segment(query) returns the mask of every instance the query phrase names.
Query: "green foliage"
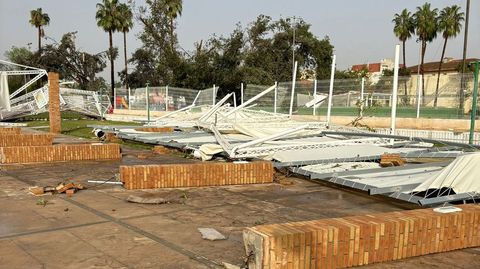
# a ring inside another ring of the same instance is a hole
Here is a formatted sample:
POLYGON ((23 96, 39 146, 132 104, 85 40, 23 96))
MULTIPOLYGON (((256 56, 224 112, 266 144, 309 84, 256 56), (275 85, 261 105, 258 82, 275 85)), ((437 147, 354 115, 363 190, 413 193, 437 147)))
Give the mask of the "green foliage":
POLYGON ((36 28, 37 28, 38 32, 38 50, 41 51, 41 38, 45 36, 45 35, 43 27, 50 24, 50 18, 47 13, 43 13, 42 8, 38 8, 35 10, 31 10, 30 13, 30 18, 29 23, 36 28))
POLYGON ((437 36, 438 24, 438 17, 437 19, 438 10, 437 8, 431 9, 431 3, 426 3, 422 6, 417 8, 416 12, 414 15, 415 27, 418 38, 423 42, 430 42, 434 40, 437 36))
POLYGON ((96 74, 104 70, 106 66, 105 59, 100 55, 94 55, 78 50, 75 43, 76 33, 72 32, 64 35, 63 36, 59 44, 54 44, 45 46, 41 56, 37 58, 37 62, 35 65, 50 71, 54 71, 59 73, 62 79, 75 81, 80 89, 95 90, 105 87, 104 79, 96 77, 96 74))
MULTIPOLYGON (((135 70, 129 75, 127 83, 133 87, 144 86, 147 78, 151 85, 167 84, 173 86, 186 87, 200 89, 210 87, 214 84, 220 87, 220 94, 239 90, 241 82, 256 84, 272 84, 276 81, 284 81, 291 80, 292 72, 292 50, 293 28, 288 19, 281 19, 274 22, 270 16, 261 15, 244 29, 240 24, 226 37, 219 37, 214 35, 206 41, 201 40, 195 44, 196 48, 192 53, 180 52, 174 47, 168 45, 172 42, 176 42, 176 37, 170 34, 170 17, 164 5, 164 1, 154 1, 146 0, 146 6, 140 8, 139 20, 144 26, 143 32, 139 36, 144 46, 135 52, 129 62, 135 66, 135 70)), ((327 37, 320 39, 313 35, 310 30, 310 25, 301 20, 296 23, 295 29, 296 33, 295 56, 301 70, 312 70, 316 77, 320 79, 329 77, 333 47, 327 37)))
POLYGON ((30 65, 32 62, 33 57, 34 59, 34 53, 27 48, 25 47, 17 47, 13 46, 12 48, 4 53, 5 57, 10 61, 18 64, 25 65, 30 65))
POLYGON ((394 15, 394 19, 391 21, 395 24, 394 29, 394 33, 397 38, 402 42, 407 40, 411 38, 412 35, 415 31, 415 21, 410 12, 406 9, 404 9, 400 14, 396 14, 394 15))
POLYGON ((442 9, 438 17, 438 31, 442 33, 442 36, 445 40, 450 38, 455 37, 461 32, 462 27, 462 23, 464 20, 464 13, 460 11, 460 7, 456 5, 446 7, 442 9))

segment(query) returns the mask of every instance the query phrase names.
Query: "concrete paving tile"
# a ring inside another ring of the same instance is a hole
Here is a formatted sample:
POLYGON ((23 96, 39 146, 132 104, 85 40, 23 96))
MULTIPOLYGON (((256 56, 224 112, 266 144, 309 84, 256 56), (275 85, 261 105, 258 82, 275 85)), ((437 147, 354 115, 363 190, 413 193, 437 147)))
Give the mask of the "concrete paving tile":
POLYGON ((12 235, 14 234, 41 230, 90 223, 104 220, 103 219, 83 209, 79 208, 53 196, 44 196, 41 198, 32 196, 24 199, 15 199, 0 198, 1 209, 0 212, 0 236, 12 235), (36 204, 38 199, 45 199, 49 201, 46 206, 36 204))
POLYGON ((0 268, 9 269, 22 269, 26 268, 33 269, 41 269, 45 268, 43 264, 32 256, 23 250, 16 244, 11 240, 0 240, 0 268))
POLYGON ((232 236, 228 233, 229 229, 222 229, 217 226, 206 226, 197 222, 184 223, 179 221, 166 218, 162 216, 151 216, 127 221, 129 224, 134 225, 155 235, 161 238, 172 242, 188 250, 203 256, 218 263, 227 262, 232 264, 241 265, 245 254, 242 240, 239 240, 239 232, 232 236), (201 238, 201 234, 196 230, 199 228, 214 228, 225 235, 227 240, 210 241, 201 238))
POLYGON ((170 249, 153 240, 131 231, 113 223, 97 224, 90 227, 84 227, 71 229, 68 231, 77 237, 82 241, 87 243, 102 252, 114 258, 118 261, 130 268, 207 268, 206 266, 188 257, 170 249))
POLYGON ((106 214, 115 218, 123 218, 134 217, 153 214, 155 211, 145 208, 137 204, 127 202, 127 201, 114 197, 95 191, 87 189, 77 192, 71 199, 106 214))
POLYGON ((22 249, 41 263, 45 265, 45 268, 54 269, 58 268, 61 269, 67 268, 71 269, 96 268, 129 268, 112 257, 107 255, 94 248, 89 244, 80 240, 75 236, 68 232, 64 231, 57 231, 20 237, 13 239, 22 249))

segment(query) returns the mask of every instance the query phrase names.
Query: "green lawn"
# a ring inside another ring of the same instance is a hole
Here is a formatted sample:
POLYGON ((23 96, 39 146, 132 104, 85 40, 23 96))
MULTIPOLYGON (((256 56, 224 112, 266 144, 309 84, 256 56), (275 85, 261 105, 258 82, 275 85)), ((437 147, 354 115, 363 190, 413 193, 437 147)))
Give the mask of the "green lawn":
MULTIPOLYGON (((67 113, 62 112, 62 134, 89 139, 97 139, 92 132, 92 128, 86 126, 91 125, 112 125, 135 126, 141 126, 141 123, 133 122, 110 121, 104 120, 100 120, 87 117, 76 113, 66 112, 67 113)), ((49 128, 48 113, 44 113, 36 115, 27 117, 21 122, 26 123, 28 127, 38 127, 34 129, 48 132, 49 128)), ((128 141, 129 142, 124 142, 124 144, 138 148, 151 148, 151 146, 140 143, 128 141)))

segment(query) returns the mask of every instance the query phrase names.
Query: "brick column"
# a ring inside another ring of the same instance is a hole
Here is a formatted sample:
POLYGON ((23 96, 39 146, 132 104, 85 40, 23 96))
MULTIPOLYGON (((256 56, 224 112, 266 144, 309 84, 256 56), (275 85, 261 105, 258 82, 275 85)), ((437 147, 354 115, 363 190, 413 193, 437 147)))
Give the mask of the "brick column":
POLYGON ((49 111, 50 133, 61 133, 61 120, 60 107, 59 84, 59 74, 54 72, 48 72, 49 90, 49 111))

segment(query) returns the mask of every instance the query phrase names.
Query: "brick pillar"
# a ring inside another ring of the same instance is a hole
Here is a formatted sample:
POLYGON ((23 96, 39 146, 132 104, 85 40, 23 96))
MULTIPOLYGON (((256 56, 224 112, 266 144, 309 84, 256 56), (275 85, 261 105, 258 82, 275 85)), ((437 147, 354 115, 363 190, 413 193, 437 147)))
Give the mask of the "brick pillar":
POLYGON ((50 133, 61 133, 61 120, 60 107, 59 84, 59 74, 54 72, 48 72, 49 90, 49 111, 50 133))

